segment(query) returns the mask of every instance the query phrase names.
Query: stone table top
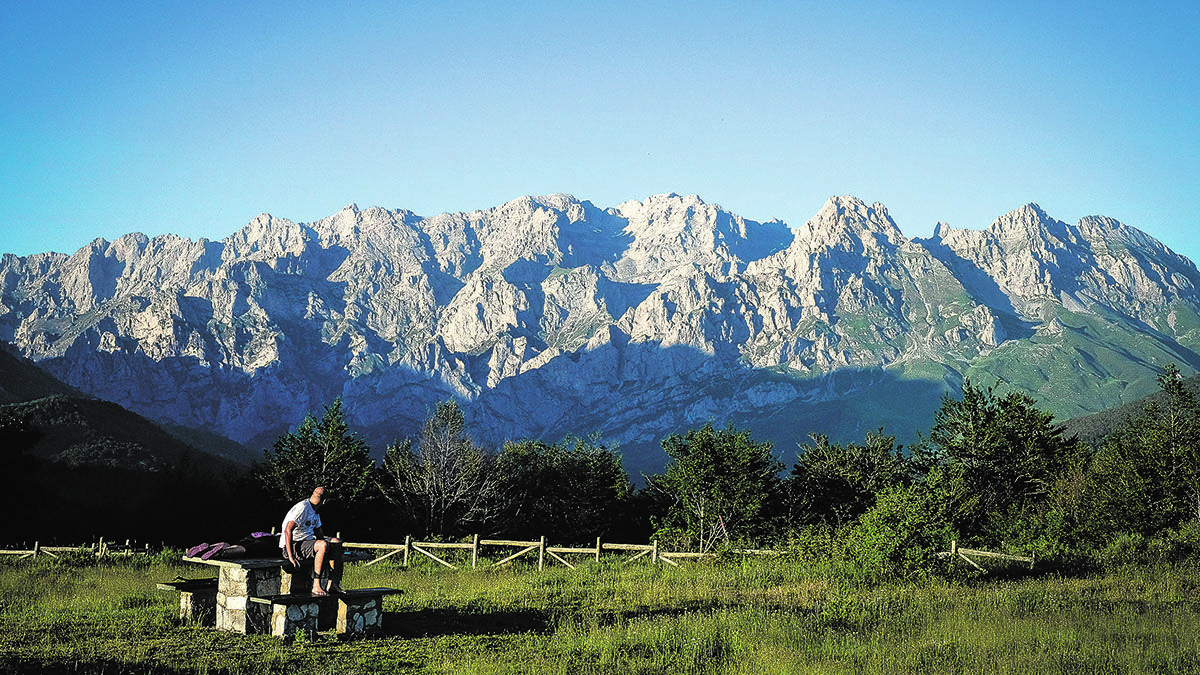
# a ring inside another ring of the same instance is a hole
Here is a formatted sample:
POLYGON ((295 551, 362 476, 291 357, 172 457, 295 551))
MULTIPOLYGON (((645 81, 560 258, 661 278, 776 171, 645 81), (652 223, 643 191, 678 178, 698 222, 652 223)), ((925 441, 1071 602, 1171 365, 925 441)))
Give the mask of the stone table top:
POLYGON ((220 559, 214 558, 206 560, 198 557, 184 557, 183 560, 187 562, 210 565, 220 567, 229 567, 253 569, 275 567, 282 567, 289 562, 282 558, 238 558, 220 559))

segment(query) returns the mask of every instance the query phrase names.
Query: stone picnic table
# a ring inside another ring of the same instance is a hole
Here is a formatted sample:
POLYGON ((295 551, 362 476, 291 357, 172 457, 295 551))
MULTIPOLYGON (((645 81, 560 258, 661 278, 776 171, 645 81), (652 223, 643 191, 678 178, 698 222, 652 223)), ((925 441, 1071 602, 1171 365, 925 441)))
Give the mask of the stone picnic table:
POLYGON ((297 572, 288 572, 284 567, 289 563, 281 558, 254 558, 204 559, 197 557, 183 557, 185 562, 217 567, 217 579, 189 579, 158 584, 158 588, 180 592, 180 618, 239 633, 267 633, 284 638, 291 638, 299 631, 308 634, 333 629, 339 634, 357 636, 377 634, 382 630, 382 597, 402 592, 392 588, 350 589, 341 594, 314 597, 310 591, 308 572, 303 568, 297 572))

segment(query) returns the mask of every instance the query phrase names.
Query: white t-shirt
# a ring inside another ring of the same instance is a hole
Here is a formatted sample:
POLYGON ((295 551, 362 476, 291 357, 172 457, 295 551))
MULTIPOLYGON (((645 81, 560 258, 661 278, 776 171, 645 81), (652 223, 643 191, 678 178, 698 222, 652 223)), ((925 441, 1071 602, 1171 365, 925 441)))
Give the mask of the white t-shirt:
POLYGON ((314 529, 321 527, 321 520, 319 515, 312 506, 311 502, 305 499, 291 507, 284 519, 279 544, 280 548, 286 550, 286 543, 287 523, 292 520, 296 523, 292 532, 292 538, 295 543, 315 538, 314 529))

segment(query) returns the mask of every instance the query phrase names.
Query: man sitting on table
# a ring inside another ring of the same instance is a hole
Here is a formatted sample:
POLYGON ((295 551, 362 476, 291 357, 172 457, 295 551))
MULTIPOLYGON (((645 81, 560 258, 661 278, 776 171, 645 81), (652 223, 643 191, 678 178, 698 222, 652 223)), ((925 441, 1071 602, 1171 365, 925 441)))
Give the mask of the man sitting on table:
POLYGON ((340 583, 342 572, 342 553, 341 540, 334 537, 324 537, 321 528, 321 519, 317 512, 325 500, 325 487, 316 487, 309 498, 294 505, 285 516, 279 545, 283 550, 283 556, 294 566, 309 560, 313 561, 313 577, 312 592, 313 596, 325 596, 331 593, 339 594, 343 592, 340 583), (329 590, 321 588, 321 578, 328 564, 329 590))

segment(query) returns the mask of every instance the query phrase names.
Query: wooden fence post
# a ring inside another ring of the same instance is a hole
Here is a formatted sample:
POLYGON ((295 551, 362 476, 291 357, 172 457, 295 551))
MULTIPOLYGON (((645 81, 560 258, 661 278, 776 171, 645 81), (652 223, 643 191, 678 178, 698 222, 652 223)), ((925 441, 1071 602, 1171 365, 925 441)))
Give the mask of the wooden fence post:
POLYGON ((539 554, 538 569, 539 571, 543 570, 544 566, 544 562, 546 550, 546 538, 543 534, 540 539, 539 554))
POLYGON ((652 541, 651 559, 652 563, 658 563, 658 540, 656 539, 652 541))
POLYGON ((477 532, 473 537, 472 552, 471 565, 474 570, 477 566, 477 562, 480 543, 480 536, 477 532))
POLYGON ((596 544, 596 549, 595 558, 598 563, 601 557, 601 537, 597 537, 596 544))
POLYGON ((411 535, 406 535, 404 548, 403 563, 404 568, 409 566, 409 559, 410 555, 412 538, 411 535))
POLYGON ((950 551, 951 556, 957 555, 957 544, 956 540, 951 540, 950 551))
POLYGON ((33 547, 33 553, 32 557, 35 558, 38 556, 40 546, 40 542, 36 541, 33 547))

